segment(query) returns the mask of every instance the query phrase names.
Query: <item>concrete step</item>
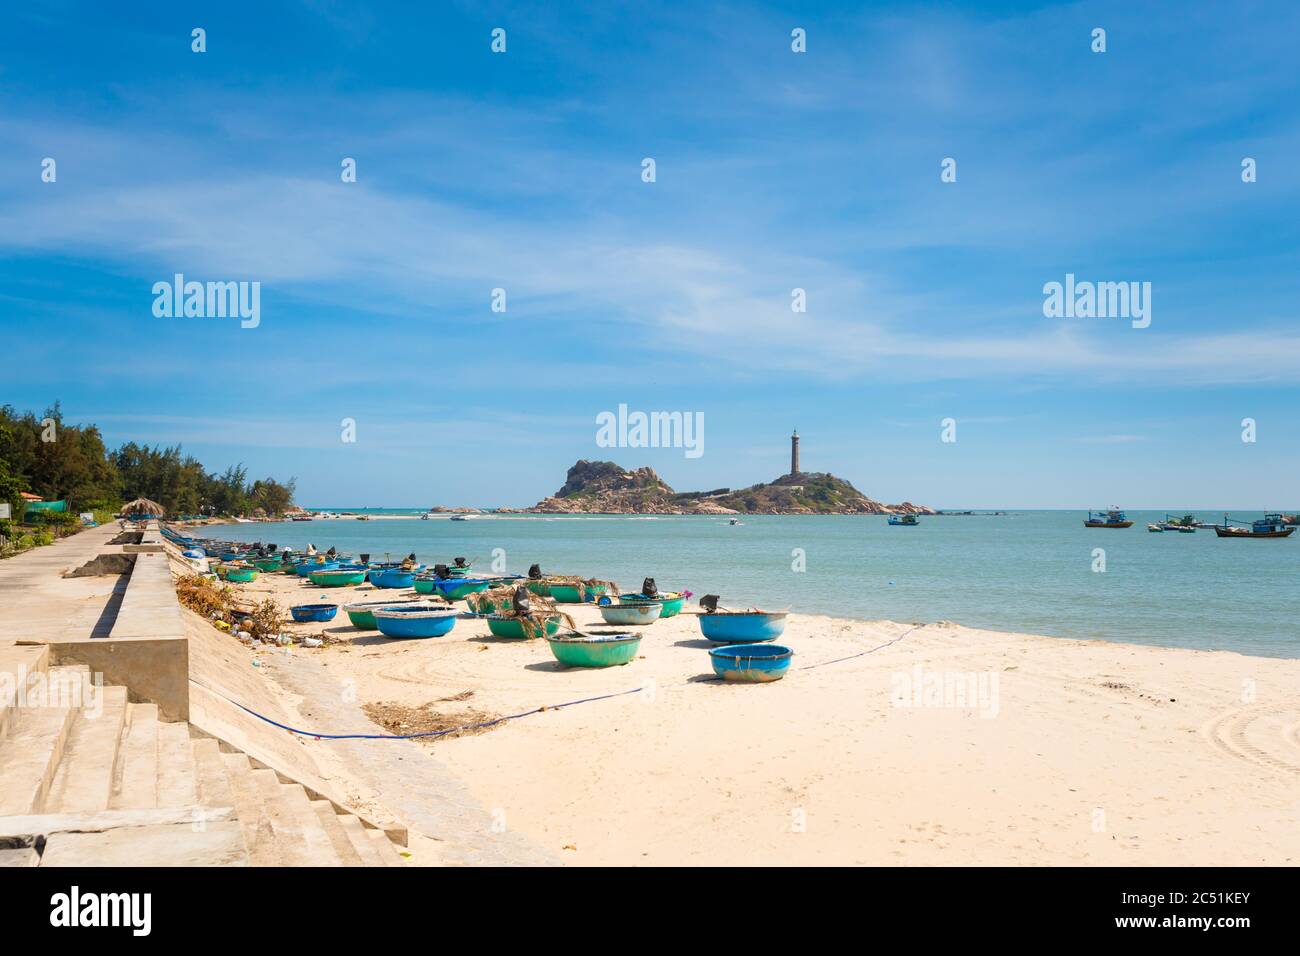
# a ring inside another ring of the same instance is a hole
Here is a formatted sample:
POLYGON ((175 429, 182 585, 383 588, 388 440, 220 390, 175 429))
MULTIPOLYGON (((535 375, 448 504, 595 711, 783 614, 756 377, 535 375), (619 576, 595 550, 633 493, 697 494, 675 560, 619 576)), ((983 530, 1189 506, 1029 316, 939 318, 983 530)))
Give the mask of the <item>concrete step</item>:
POLYGON ((253 770, 253 775, 267 804, 279 856, 279 866, 339 866, 341 861, 310 805, 310 801, 301 786, 294 784, 281 784, 274 770, 253 770))
POLYGON ((20 685, 34 673, 43 673, 47 670, 48 650, 45 645, 0 645, 0 672, 8 676, 0 680, 0 743, 4 740, 17 718, 20 695, 20 685))
POLYGON ((405 862, 390 839, 382 830, 365 828, 365 834, 375 846, 384 866, 404 866, 405 862))
MULTIPOLYGON (((113 790, 114 776, 126 714, 127 694, 124 686, 91 688, 87 673, 82 697, 44 807, 47 813, 91 813, 108 809, 113 790)), ((76 672, 65 672, 62 676, 72 694, 66 700, 75 701, 79 695, 76 682, 76 672)))
POLYGON ((10 848, 0 848, 0 868, 10 867, 15 868, 32 867, 39 866, 40 856, 34 845, 27 844, 10 848))
POLYGON ((210 738, 194 738, 191 742, 197 770, 198 787, 200 803, 206 807, 222 807, 235 806, 234 794, 222 758, 218 741, 210 738))
POLYGON ((327 800, 315 800, 310 802, 324 831, 329 838, 333 848, 344 866, 357 867, 365 865, 340 822, 332 804, 327 800))
POLYGON ((179 808, 188 817, 184 822, 139 825, 91 831, 70 831, 51 834, 47 839, 40 863, 41 867, 134 867, 145 866, 188 867, 247 866, 248 858, 239 821, 232 819, 214 820, 197 829, 189 818, 205 812, 207 808, 179 808))
POLYGON ((123 736, 113 794, 109 805, 111 809, 149 809, 158 807, 158 720, 157 705, 152 703, 127 705, 127 725, 123 736))
POLYGON ((364 866, 372 867, 387 866, 388 862, 381 853, 381 848, 368 837, 369 830, 363 825, 359 818, 349 814, 338 815, 338 820, 361 859, 364 866))
POLYGON ((0 816, 21 815, 41 812, 62 755, 69 731, 77 712, 69 707, 22 708, 5 741, 0 742, 0 816))
POLYGON ((233 796, 233 802, 243 833, 248 852, 249 866, 278 866, 276 842, 267 805, 254 778, 251 766, 246 753, 220 753, 233 796))
POLYGON ((197 769, 187 722, 172 723, 160 722, 158 726, 158 756, 157 787, 159 807, 193 806, 198 803, 197 769))

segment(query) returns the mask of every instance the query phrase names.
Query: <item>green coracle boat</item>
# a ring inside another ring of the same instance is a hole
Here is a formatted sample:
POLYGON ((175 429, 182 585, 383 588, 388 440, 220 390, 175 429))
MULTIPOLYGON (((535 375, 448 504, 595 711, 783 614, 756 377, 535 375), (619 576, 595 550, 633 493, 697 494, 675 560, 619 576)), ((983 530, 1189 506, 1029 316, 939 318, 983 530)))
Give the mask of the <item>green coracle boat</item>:
POLYGON ((258 575, 258 568, 250 566, 219 565, 217 569, 218 576, 223 580, 233 583, 249 583, 255 581, 258 575))
POLYGON ((281 562, 279 558, 264 558, 253 562, 259 571, 271 573, 279 570, 282 566, 281 562))
POLYGON ((641 640, 641 634, 629 632, 597 635, 580 635, 575 632, 566 635, 547 638, 551 651, 559 663, 572 667, 606 667, 627 664, 636 657, 641 640))
POLYGON ((684 605, 685 595, 680 592, 660 592, 656 597, 649 597, 644 594, 623 594, 618 597, 620 603, 637 603, 656 602, 662 604, 660 619, 672 617, 680 613, 684 605))
POLYGON ((360 585, 365 582, 367 571, 363 569, 337 569, 312 572, 308 577, 312 584, 326 588, 360 585))
POLYGON ((502 613, 511 609, 513 600, 509 594, 495 598, 483 596, 488 592, 477 592, 467 597, 470 612, 484 615, 502 613))
POLYGON ((378 625, 373 615, 374 610, 381 608, 399 606, 406 602, 395 600, 360 602, 345 605, 344 610, 347 615, 352 626, 364 630, 378 630, 378 625))
MULTIPOLYGON (((508 617, 501 614, 490 614, 487 619, 490 632, 497 637, 513 639, 528 639, 535 636, 543 636, 539 634, 528 634, 524 628, 522 619, 515 617, 508 617)), ((549 638, 557 634, 561 621, 559 615, 552 615, 547 618, 545 624, 545 636, 549 638)))
POLYGON ((607 585, 603 583, 595 584, 559 583, 552 583, 549 587, 549 595, 558 603, 583 603, 597 598, 607 590, 607 585))

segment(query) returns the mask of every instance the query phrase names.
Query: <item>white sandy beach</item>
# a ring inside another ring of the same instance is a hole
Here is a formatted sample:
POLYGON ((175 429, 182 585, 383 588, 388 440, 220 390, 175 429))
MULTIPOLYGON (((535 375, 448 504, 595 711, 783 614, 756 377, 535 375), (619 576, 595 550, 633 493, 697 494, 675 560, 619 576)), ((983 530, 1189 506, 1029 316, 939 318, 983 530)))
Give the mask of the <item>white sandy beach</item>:
MULTIPOLYGON (((423 742, 422 751, 452 769, 495 822, 572 864, 697 864, 1290 865, 1300 859, 1300 661, 980 631, 945 623, 923 626, 792 614, 783 641, 797 652, 789 676, 773 685, 730 685, 714 681, 695 617, 686 615, 645 627, 639 658, 627 666, 598 670, 562 670, 543 641, 513 642, 490 637, 484 621, 461 619, 448 637, 398 642, 351 628, 342 612, 328 625, 291 625, 293 633, 325 633, 341 643, 294 652, 296 681, 323 674, 354 687, 359 703, 425 705, 451 715, 467 709, 499 716, 642 687, 639 693, 535 714, 477 734, 423 742), (912 706, 896 706, 899 683, 919 677, 925 689, 946 677, 974 680, 985 696, 962 707, 919 693, 912 706)), ((410 593, 358 588, 324 591, 283 575, 261 575, 256 583, 235 587, 250 598, 272 594, 283 604, 403 597, 410 593)), ((356 732, 355 717, 329 713, 317 700, 300 725, 324 732, 356 732)), ((274 666, 258 672, 267 682, 283 681, 289 671, 274 666)), ((600 623, 590 607, 575 611, 579 627, 600 623)))

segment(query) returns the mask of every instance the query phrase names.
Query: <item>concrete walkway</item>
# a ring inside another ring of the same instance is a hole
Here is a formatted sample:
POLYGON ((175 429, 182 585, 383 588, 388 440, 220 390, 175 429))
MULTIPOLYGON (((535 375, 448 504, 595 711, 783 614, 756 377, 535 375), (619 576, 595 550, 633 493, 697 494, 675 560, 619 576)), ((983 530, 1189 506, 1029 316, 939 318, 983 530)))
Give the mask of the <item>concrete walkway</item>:
POLYGON ((128 576, 98 576, 64 579, 62 573, 75 569, 111 547, 108 543, 122 530, 114 523, 83 531, 49 545, 0 561, 0 648, 23 640, 42 642, 105 636, 112 623, 111 601, 119 600, 128 576))

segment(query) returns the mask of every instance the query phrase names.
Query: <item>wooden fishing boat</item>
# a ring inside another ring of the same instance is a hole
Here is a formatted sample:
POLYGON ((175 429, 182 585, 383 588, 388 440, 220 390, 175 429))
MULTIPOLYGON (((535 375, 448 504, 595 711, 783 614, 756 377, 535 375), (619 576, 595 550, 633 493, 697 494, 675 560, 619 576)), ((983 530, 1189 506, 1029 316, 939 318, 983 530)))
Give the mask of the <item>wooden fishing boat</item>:
POLYGON ((1159 524, 1151 523, 1147 525, 1147 531, 1154 533, 1164 533, 1165 528, 1159 524))
POLYGON ((1261 519, 1252 521, 1249 528, 1237 527, 1230 524, 1228 515, 1224 514, 1224 524, 1213 526, 1217 536, 1223 538, 1285 538, 1295 532, 1295 526, 1289 526, 1284 523, 1280 513, 1268 513, 1261 519))
POLYGON ((788 646, 765 644, 743 644, 709 649, 709 653, 714 673, 724 681, 746 683, 773 682, 782 678, 788 670, 794 653, 788 646))
POLYGON ((889 515, 888 520, 888 525, 903 526, 916 526, 920 523, 917 515, 912 513, 901 514, 903 515, 893 514, 889 515))
POLYGON ((1089 512, 1084 524, 1087 528, 1127 528, 1132 526, 1133 521, 1128 519, 1125 513, 1116 507, 1103 512, 1089 512))
POLYGON ((635 659, 642 638, 640 634, 631 632, 595 635, 585 635, 574 631, 563 635, 547 637, 547 641, 554 656, 560 664, 572 667, 597 668, 624 665, 635 659))
POLYGON ((456 622, 459 612, 453 608, 420 602, 376 608, 371 612, 379 630, 385 637, 400 638, 430 638, 442 636, 451 631, 456 622))

